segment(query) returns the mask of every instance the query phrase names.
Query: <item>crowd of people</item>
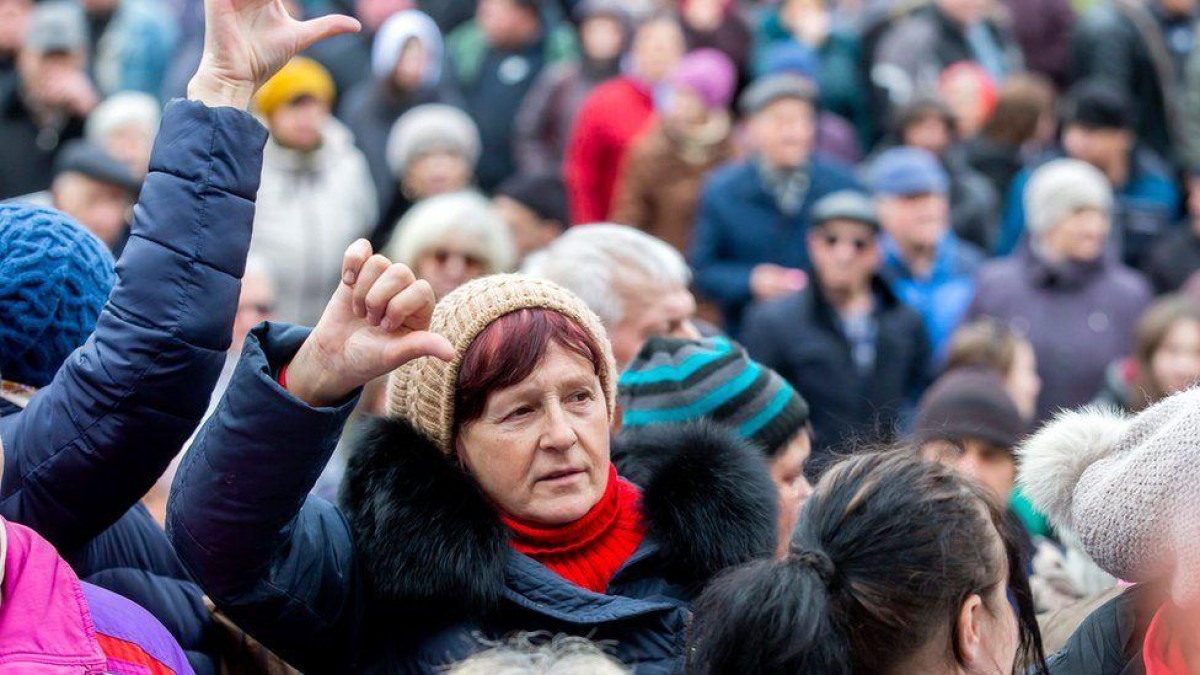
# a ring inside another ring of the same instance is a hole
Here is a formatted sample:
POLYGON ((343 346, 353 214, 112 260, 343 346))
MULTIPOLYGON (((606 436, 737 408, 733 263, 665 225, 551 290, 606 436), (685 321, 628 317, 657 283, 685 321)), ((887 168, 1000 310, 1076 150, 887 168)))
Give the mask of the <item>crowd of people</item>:
POLYGON ((647 0, 0 0, 0 668, 20 672, 959 673, 1200 674, 1200 504, 1194 491, 1200 406, 1200 6, 1192 0, 929 0, 923 2, 647 0))

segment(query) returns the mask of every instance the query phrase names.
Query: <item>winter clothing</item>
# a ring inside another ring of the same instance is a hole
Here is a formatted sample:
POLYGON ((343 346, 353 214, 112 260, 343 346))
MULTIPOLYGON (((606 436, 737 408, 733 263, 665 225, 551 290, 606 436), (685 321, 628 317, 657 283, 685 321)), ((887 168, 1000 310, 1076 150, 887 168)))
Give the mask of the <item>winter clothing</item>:
POLYGON ((870 369, 858 369, 843 320, 815 282, 798 294, 758 304, 747 312, 740 336, 751 357, 786 378, 810 404, 814 436, 814 471, 819 472, 838 450, 847 450, 855 442, 887 441, 895 437, 898 427, 908 419, 930 376, 930 344, 919 314, 903 304, 879 279, 874 282, 875 307, 872 313, 875 355, 870 369))
POLYGON ((148 94, 138 92, 126 91, 109 96, 88 115, 85 127, 85 134, 88 141, 102 146, 110 136, 127 125, 135 125, 145 130, 151 139, 155 136, 161 123, 161 107, 156 98, 148 94))
POLYGON ((1137 370, 1136 364, 1132 359, 1122 358, 1110 364, 1106 369, 1103 384, 1091 404, 1126 413, 1137 412, 1138 402, 1135 397, 1136 387, 1134 381, 1137 370))
POLYGON ((647 341, 620 377, 618 384, 618 401, 622 411, 622 428, 627 429, 683 422, 706 418, 735 428, 740 436, 752 442, 769 454, 779 452, 809 421, 808 405, 780 375, 750 360, 743 348, 724 337, 690 340, 655 336, 647 341))
POLYGON ((51 121, 39 122, 24 100, 23 86, 19 79, 6 91, 0 91, 0 147, 5 148, 5 157, 20 157, 20 162, 6 161, 0 163, 0 200, 45 190, 50 187, 53 175, 53 162, 63 144, 83 135, 84 118, 64 115, 51 121))
POLYGON ((1025 432, 1025 425, 1015 404, 1005 391, 1003 382, 995 372, 989 369, 972 367, 951 370, 938 379, 922 397, 915 420, 913 436, 918 446, 933 440, 946 439, 950 440, 981 439, 1001 449, 1013 449, 1025 432))
POLYGON ((116 279, 113 260, 103 243, 68 216, 54 209, 13 204, 0 204, 0 373, 5 379, 34 387, 46 387, 67 358, 91 333, 116 279))
POLYGON ((1094 78, 1078 83, 1068 92, 1060 113, 1060 121, 1063 126, 1072 125, 1091 129, 1134 130, 1136 113, 1133 100, 1119 90, 1114 90, 1110 82, 1099 78, 1094 78))
POLYGON ((202 672, 215 672, 205 639, 211 621, 198 588, 188 578, 164 534, 138 502, 165 469, 206 411, 210 391, 224 364, 239 294, 239 280, 249 243, 266 131, 248 114, 229 108, 211 108, 182 100, 167 107, 133 226, 133 234, 118 265, 119 279, 90 339, 63 364, 54 380, 31 399, 25 409, 0 418, 5 461, 0 489, 0 515, 35 529, 59 549, 83 579, 120 592, 152 610, 188 650, 192 665, 202 672))
MULTIPOLYGON (((397 225, 398 233, 380 250, 390 259, 416 270, 422 256, 445 246, 449 236, 454 235, 470 242, 467 253, 480 261, 482 274, 489 275, 511 271, 516 262, 515 246, 510 229, 490 201, 475 191, 459 191, 434 196, 421 201, 412 208, 397 225)), ((434 291, 440 294, 448 291, 434 287, 434 291)))
MULTIPOLYGON (((963 147, 963 158, 969 168, 985 178, 992 187, 995 195, 1001 198, 1010 194, 1012 181, 1025 165, 1025 158, 1021 148, 999 143, 981 134, 967 141, 963 147)), ((992 242, 985 250, 994 250, 997 242, 992 242)))
POLYGON ((1069 408, 1089 402, 1102 383, 1105 369, 1113 360, 1131 352, 1133 345, 1133 328, 1152 298, 1148 285, 1140 275, 1107 256, 1092 263, 1048 263, 1026 247, 1009 258, 988 263, 979 271, 977 296, 968 313, 970 320, 986 316, 1003 321, 1027 335, 1033 345, 1043 386, 1038 403, 1036 421, 1045 420, 1060 408, 1069 408))
POLYGON ((865 225, 878 232, 880 228, 880 223, 872 201, 866 194, 853 190, 846 190, 826 196, 815 204, 812 219, 814 228, 834 220, 851 221, 865 225))
POLYGON ((76 53, 85 52, 88 48, 88 29, 82 5, 64 0, 39 5, 31 11, 25 45, 41 53, 64 51, 76 53))
POLYGON ((454 80, 463 97, 466 109, 479 127, 483 148, 478 174, 480 186, 485 190, 491 190, 504 179, 516 172, 516 159, 514 154, 515 120, 522 103, 540 72, 550 65, 575 58, 577 49, 573 33, 568 26, 561 24, 553 28, 545 27, 547 33, 531 44, 512 50, 502 50, 489 45, 482 30, 474 20, 458 28, 448 36, 446 45, 454 80))
POLYGON ((766 262, 797 268, 808 267, 807 234, 813 205, 824 196, 841 190, 859 188, 850 170, 842 165, 814 156, 803 170, 805 187, 798 211, 786 216, 766 187, 758 158, 752 158, 727 165, 713 172, 703 187, 690 257, 696 273, 696 283, 701 292, 722 305, 729 330, 735 330, 743 307, 751 301, 750 276, 755 265, 766 262))
POLYGON ((787 99, 795 99, 816 106, 816 90, 811 81, 794 73, 786 72, 764 76, 754 81, 741 95, 738 102, 738 108, 744 117, 753 116, 777 101, 787 99))
POLYGON ((564 229, 569 221, 569 216, 564 183, 556 175, 540 174, 517 174, 500 185, 495 192, 495 197, 503 196, 509 198, 533 212, 540 220, 557 222, 564 229))
POLYGON ((426 88, 434 87, 440 82, 443 57, 443 48, 441 34, 437 26, 429 16, 418 10, 406 10, 394 14, 385 21, 376 34, 372 46, 371 66, 373 77, 378 80, 390 80, 405 48, 414 39, 424 48, 429 66, 424 75, 422 85, 426 88))
POLYGON ((510 533, 471 477, 424 436, 400 420, 374 422, 355 452, 343 491, 344 511, 306 494, 333 448, 354 400, 336 408, 312 409, 289 395, 276 382, 277 369, 292 357, 306 332, 267 324, 252 333, 226 398, 182 463, 169 506, 168 526, 178 550, 218 605, 253 635, 304 672, 430 672, 482 648, 476 637, 496 638, 518 629, 570 633, 613 642, 616 658, 646 673, 666 673, 682 668, 690 598, 716 570, 772 552, 775 538, 774 487, 757 450, 746 447, 725 430, 692 427, 664 429, 624 451, 636 460, 627 477, 641 488, 646 538, 601 595, 570 583, 508 545, 510 533))
POLYGON ((683 87, 696 94, 709 110, 722 110, 728 108, 732 99, 737 78, 737 72, 733 62, 723 53, 715 49, 704 48, 686 54, 667 77, 666 86, 672 89, 683 87))
POLYGON ((648 125, 653 113, 653 99, 649 86, 630 76, 622 76, 598 86, 587 96, 579 110, 566 152, 564 172, 573 224, 589 224, 607 220, 610 214, 619 171, 628 149, 648 125))
POLYGON ((457 108, 442 104, 429 104, 413 108, 395 121, 387 140, 387 164, 395 183, 403 178, 410 165, 423 156, 435 152, 448 152, 462 156, 473 167, 479 160, 482 149, 479 130, 469 116, 457 108))
POLYGON ((103 93, 110 94, 128 90, 133 90, 157 96, 160 92, 170 62, 179 38, 179 30, 171 13, 166 6, 151 0, 122 0, 115 13, 109 17, 89 16, 93 26, 91 64, 95 81, 103 93), (103 30, 95 30, 99 26, 105 26, 103 30))
POLYGON ((540 172, 559 171, 562 166, 571 134, 584 101, 595 88, 618 74, 618 64, 614 62, 591 62, 586 60, 580 63, 569 62, 554 64, 543 71, 526 96, 517 114, 515 143, 518 166, 521 172, 540 172))
MULTIPOLYGON (((725 6, 724 16, 715 29, 710 31, 702 31, 689 24, 685 14, 681 24, 687 50, 694 51, 709 49, 717 50, 729 58, 739 73, 747 71, 750 60, 753 38, 751 30, 739 12, 739 8, 732 2, 727 2, 725 6)), ((685 11, 688 0, 682 0, 680 7, 681 15, 685 11)))
POLYGON ((946 195, 949 189, 949 178, 937 158, 926 150, 914 147, 900 146, 884 151, 870 164, 866 179, 873 194, 891 196, 909 196, 927 194, 946 195))
POLYGON ((336 92, 334 82, 326 69, 314 60, 299 56, 293 58, 258 90, 254 97, 255 107, 266 117, 271 117, 276 110, 302 97, 312 97, 332 107, 336 92))
POLYGON ((141 180, 134 176, 130 168, 118 160, 101 147, 89 141, 77 140, 65 144, 55 161, 54 170, 55 178, 66 173, 77 173, 97 181, 122 189, 129 194, 131 200, 136 198, 141 186, 141 180))
POLYGON ((1101 606, 1083 621, 1062 649, 1048 657, 1047 661, 1051 675, 1141 675, 1145 673, 1143 654, 1146 634, 1153 618, 1163 602, 1163 590, 1159 585, 1138 584, 1127 589, 1101 606))
POLYGON ((1106 212, 1110 210, 1113 201, 1111 188, 1106 177, 1092 165, 1082 161, 1063 158, 1048 162, 1033 172, 1025 189, 1024 198, 1027 231, 1036 239, 1044 235, 1079 210, 1090 209, 1106 212))
POLYGON ((340 279, 342 259, 346 247, 355 240, 368 234, 376 220, 376 200, 365 158, 354 145, 346 128, 333 118, 322 129, 322 143, 318 149, 307 153, 283 147, 271 139, 264 150, 261 186, 258 193, 251 252, 267 261, 274 273, 278 303, 275 316, 314 326, 340 279))
POLYGON ((81 581, 50 544, 29 528, 0 520, 0 574, 3 602, 0 606, 0 671, 36 673, 189 673, 193 672, 178 644, 160 623, 144 609, 125 598, 81 581))
POLYGON ((628 151, 619 176, 610 218, 612 222, 631 225, 667 242, 684 254, 689 251, 703 184, 707 176, 718 167, 732 159, 735 151, 728 116, 719 114, 701 129, 693 129, 689 139, 672 133, 660 122, 653 122, 650 128, 628 151))
POLYGON ((1076 21, 1075 11, 1070 0, 1005 0, 1004 4, 1013 20, 1011 25, 1014 38, 1023 56, 1026 69, 1045 76, 1061 90, 1067 85, 1072 31, 1076 21))
POLYGON ((1151 246, 1144 269, 1157 295, 1181 290, 1195 272, 1200 269, 1200 238, 1190 221, 1177 225, 1162 233, 1151 246))
POLYGON ((610 417, 615 406, 616 372, 607 335, 599 319, 577 296, 549 281, 521 275, 493 275, 468 282, 438 302, 428 330, 448 336, 458 355, 453 364, 430 358, 413 361, 396 371, 389 380, 387 410, 389 415, 405 419, 447 454, 452 454, 452 425, 454 418, 454 395, 463 355, 480 332, 497 319, 518 309, 537 308, 552 310, 572 320, 586 331, 594 344, 600 347, 606 367, 599 375, 610 417))

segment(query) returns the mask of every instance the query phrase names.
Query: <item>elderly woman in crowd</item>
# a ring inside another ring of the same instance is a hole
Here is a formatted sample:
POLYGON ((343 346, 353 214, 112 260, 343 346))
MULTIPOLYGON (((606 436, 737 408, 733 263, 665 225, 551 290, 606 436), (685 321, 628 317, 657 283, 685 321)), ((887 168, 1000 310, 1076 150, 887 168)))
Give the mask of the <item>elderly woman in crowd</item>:
POLYGON ((161 117, 161 107, 155 97, 139 92, 128 91, 115 94, 106 99, 89 114, 85 127, 86 139, 104 150, 127 167, 137 179, 144 179, 149 169, 151 149, 158 131, 161 117))
POLYGON ((392 191, 392 199, 382 212, 370 239, 373 245, 381 248, 391 238, 398 222, 414 204, 433 196, 466 189, 475 183, 475 168, 481 154, 481 142, 478 128, 466 113, 449 105, 427 104, 410 110, 395 122, 387 139, 387 163, 397 189, 392 191))
POLYGON ((1105 370, 1113 360, 1131 351, 1134 325, 1151 298, 1149 286, 1139 274, 1119 263, 1108 250, 1111 226, 1112 191, 1104 175, 1091 165, 1078 160, 1062 159, 1043 165, 1031 178, 1025 197, 1031 243, 1010 258, 989 263, 980 270, 977 295, 968 315, 972 317, 992 317, 1026 333, 1034 348, 1042 384, 1035 419, 1043 422, 1053 411, 1088 403, 1102 385, 1105 370))
POLYGON ((418 278, 427 281, 432 287, 436 297, 443 297, 462 284, 485 275, 511 271, 516 261, 516 252, 511 233, 505 222, 489 201, 477 193, 464 191, 435 196, 417 205, 400 221, 398 233, 386 248, 386 255, 410 268, 418 278))
POLYGON ((494 639, 517 630, 564 632, 614 644, 616 657, 649 673, 681 668, 692 594, 714 574, 732 564, 771 554, 776 544, 775 490, 761 457, 732 433, 697 434, 688 427, 670 427, 644 440, 659 454, 639 486, 622 479, 609 461, 617 376, 607 336, 598 318, 577 297, 550 282, 509 274, 470 282, 434 305, 433 289, 405 268, 357 244, 347 251, 343 281, 314 332, 265 324, 253 334, 224 401, 183 462, 169 509, 168 528, 185 563, 221 609, 267 646, 304 672, 430 672, 478 650, 478 637, 494 639), (362 384, 392 370, 387 415, 363 434, 343 486, 342 509, 306 495, 331 452, 362 384))

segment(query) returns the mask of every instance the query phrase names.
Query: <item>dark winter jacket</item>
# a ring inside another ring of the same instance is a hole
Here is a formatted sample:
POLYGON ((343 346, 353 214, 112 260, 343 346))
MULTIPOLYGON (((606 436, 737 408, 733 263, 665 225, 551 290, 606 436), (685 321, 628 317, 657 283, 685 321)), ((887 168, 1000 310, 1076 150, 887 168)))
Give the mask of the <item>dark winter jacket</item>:
POLYGON ((1151 247, 1144 268, 1151 283, 1158 294, 1174 292, 1183 288, 1194 273, 1200 269, 1200 239, 1191 223, 1182 223, 1163 233, 1151 247))
POLYGON ((305 673, 435 672, 481 648, 477 638, 497 638, 517 630, 547 630, 613 642, 617 657, 644 673, 675 672, 682 666, 690 600, 700 585, 721 568, 772 552, 775 538, 774 488, 760 454, 708 428, 668 429, 667 437, 638 438, 642 448, 613 453, 640 457, 645 476, 630 476, 642 486, 647 539, 614 577, 605 596, 571 584, 507 545, 507 531, 471 477, 404 422, 377 420, 361 438, 343 484, 342 509, 307 494, 334 448, 355 399, 334 408, 313 409, 292 397, 276 382, 278 368, 287 363, 308 334, 302 329, 266 324, 252 332, 222 404, 201 430, 177 475, 168 509, 168 529, 181 558, 219 607, 252 635, 305 673))
POLYGON ((1106 370, 1103 383, 1092 404, 1120 411, 1127 414, 1138 412, 1137 401, 1135 397, 1136 387, 1132 377, 1136 367, 1129 358, 1122 358, 1110 364, 1106 370))
POLYGON ((881 280, 874 281, 876 304, 873 316, 876 322, 875 365, 871 372, 861 373, 855 365, 851 346, 837 314, 816 283, 798 294, 755 305, 747 311, 740 336, 751 357, 786 378, 809 403, 815 439, 814 468, 818 473, 825 458, 839 450, 845 450, 856 441, 867 443, 892 441, 905 418, 909 416, 931 376, 931 346, 921 318, 916 311, 901 303, 881 280))
POLYGON ((117 267, 119 279, 89 341, 69 358, 50 385, 34 396, 24 411, 0 418, 0 432, 5 448, 0 516, 31 527, 56 546, 82 579, 117 591, 151 610, 179 638, 199 672, 213 672, 195 650, 203 650, 208 620, 197 587, 188 580, 164 534, 138 501, 151 488, 202 418, 229 348, 241 277, 248 248, 266 130, 248 114, 227 108, 210 109, 194 102, 176 102, 167 107, 135 215, 132 236, 117 267))
POLYGON ((0 200, 36 192, 50 188, 53 176, 53 165, 59 149, 68 141, 83 136, 83 118, 66 117, 59 123, 39 128, 29 109, 22 100, 20 79, 15 77, 7 91, 0 91, 0 146, 4 160, 0 162, 0 200))
POLYGON ((1145 672, 1142 654, 1146 633, 1154 616, 1165 600, 1163 588, 1155 585, 1140 584, 1130 588, 1092 613, 1075 632, 1062 649, 1047 659, 1051 675, 1141 675, 1145 672))
POLYGON ((1043 386, 1038 402, 1036 420, 1044 421, 1061 408, 1073 408, 1090 402, 1103 382, 1105 370, 1112 361, 1132 351, 1134 325, 1151 300, 1150 288, 1142 276, 1107 256, 1093 263, 1049 264, 1024 247, 1010 258, 987 263, 979 273, 977 293, 967 318, 992 317, 1026 333, 1036 353, 1038 370, 1043 386))
POLYGON ((1070 0, 1003 0, 1009 12, 1014 37, 1021 49, 1027 69, 1050 79, 1060 90, 1066 88, 1069 64, 1070 38, 1076 19, 1075 11, 1070 0))

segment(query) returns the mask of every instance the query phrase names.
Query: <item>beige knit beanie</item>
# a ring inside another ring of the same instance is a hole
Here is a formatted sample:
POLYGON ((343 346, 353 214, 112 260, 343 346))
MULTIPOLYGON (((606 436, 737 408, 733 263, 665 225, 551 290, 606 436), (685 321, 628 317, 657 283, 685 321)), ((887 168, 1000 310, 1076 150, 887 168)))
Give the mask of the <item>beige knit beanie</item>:
POLYGON ((1200 604, 1200 458, 1200 386, 1163 400, 1132 418, 1097 406, 1062 413, 1020 447, 1019 481, 1035 507, 1044 512, 1056 526, 1074 533, 1089 556, 1106 571, 1123 580, 1138 582, 1169 581, 1174 602, 1184 607, 1200 604))
MULTIPOLYGON (((447 337, 455 349, 455 358, 448 363, 432 357, 424 357, 405 364, 391 375, 388 387, 387 415, 405 419, 447 454, 453 453, 453 429, 455 392, 460 368, 466 351, 478 335, 497 318, 524 309, 547 309, 561 314, 583 328, 600 348, 605 366, 599 374, 610 418, 614 413, 616 370, 608 337, 598 317, 575 295, 550 281, 517 274, 489 275, 467 283, 442 298, 435 307, 429 330, 447 337)), ((522 348, 518 336, 511 345, 514 350, 522 348)))

